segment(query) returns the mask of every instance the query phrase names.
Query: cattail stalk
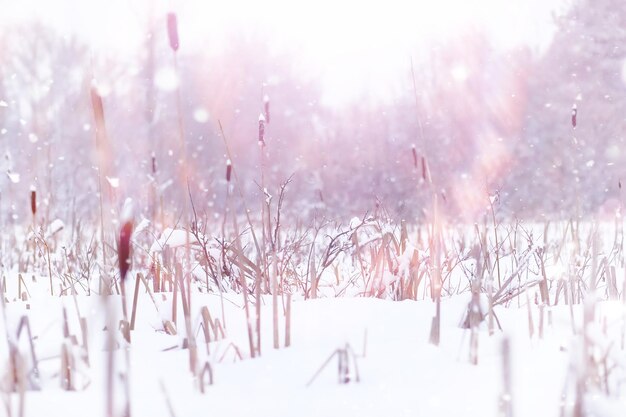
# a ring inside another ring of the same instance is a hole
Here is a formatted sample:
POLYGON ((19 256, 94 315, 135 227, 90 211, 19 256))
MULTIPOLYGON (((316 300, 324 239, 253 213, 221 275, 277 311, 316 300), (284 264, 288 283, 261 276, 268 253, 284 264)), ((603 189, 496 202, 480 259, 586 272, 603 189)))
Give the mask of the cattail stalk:
MULTIPOLYGON (((36 189, 33 184, 30 189, 30 201, 32 217, 32 228, 33 236, 35 236, 37 227, 36 215, 37 211, 37 206, 36 189)), ((35 240, 33 238, 33 264, 35 264, 37 259, 37 253, 35 240)), ((50 283, 51 291, 52 296, 52 280, 50 283)), ((20 299, 21 297, 21 291, 20 293, 20 299)))
POLYGON ((91 86, 90 94, 96 129, 96 147, 98 154, 98 184, 99 198, 100 218, 102 257, 102 276, 99 283, 99 290, 101 294, 109 294, 110 288, 110 283, 108 279, 108 274, 106 268, 106 248, 105 239, 104 216, 104 200, 102 183, 103 171, 105 169, 104 142, 106 139, 106 129, 104 115, 103 104, 102 99, 95 86, 91 86), (103 289, 103 283, 105 284, 103 289))
POLYGON ((262 229, 261 254, 262 274, 257 274, 256 291, 256 322, 257 352, 260 356, 261 342, 261 334, 260 330, 261 324, 261 286, 264 285, 267 293, 269 287, 268 278, 268 269, 266 253, 267 235, 265 222, 266 210, 265 193, 266 193, 265 178, 265 116, 261 113, 258 120, 258 139, 260 159, 261 193, 261 225, 262 229))
MULTIPOLYGON (((235 185, 238 191, 241 201, 243 205, 244 211, 246 218, 259 259, 262 259, 262 254, 258 239, 255 230, 254 226, 250 217, 250 212, 247 208, 246 200, 244 196, 243 191, 238 178, 234 165, 232 167, 232 173, 235 185)), ((222 139, 226 150, 227 156, 230 161, 233 161, 232 155, 221 121, 218 120, 218 123, 222 139)))
MULTIPOLYGON (((236 262, 238 267, 240 284, 242 288, 242 293, 244 301, 244 307, 246 318, 247 329, 250 353, 251 357, 255 358, 257 354, 257 350, 255 347, 254 332, 252 328, 250 313, 247 282, 241 265, 238 256, 236 262)), ((238 253, 242 253, 241 239, 239 233, 236 216, 232 216, 233 226, 235 237, 235 243, 238 253)), ((256 300, 259 305, 261 300, 256 300)))
POLYGON ((270 121, 270 100, 268 95, 265 95, 264 98, 264 114, 265 120, 269 125, 270 121))
MULTIPOLYGON (((184 126, 180 84, 176 89, 176 103, 181 157, 182 161, 180 169, 181 189, 189 188, 189 184, 187 160, 187 153, 184 126)), ((177 19, 175 12, 169 12, 167 19, 167 29, 170 46, 173 52, 174 68, 177 79, 179 78, 179 73, 177 52, 179 48, 179 41, 177 19)), ((191 280, 190 265, 191 259, 190 236, 189 227, 185 227, 185 273, 188 283, 187 288, 190 289, 191 280)), ((183 216, 188 216, 189 212, 189 201, 185 197, 184 200, 183 216)), ((188 296, 186 301, 190 308, 191 301, 190 290, 188 295, 181 293, 182 297, 188 296)))
MULTIPOLYGON (((122 302, 123 319, 126 324, 128 321, 127 304, 125 286, 126 288, 126 277, 130 267, 131 259, 131 239, 133 228, 131 200, 127 199, 125 203, 122 215, 122 224, 119 235, 118 246, 118 256, 122 302)), ((126 338, 129 343, 130 341, 130 331, 126 338)))

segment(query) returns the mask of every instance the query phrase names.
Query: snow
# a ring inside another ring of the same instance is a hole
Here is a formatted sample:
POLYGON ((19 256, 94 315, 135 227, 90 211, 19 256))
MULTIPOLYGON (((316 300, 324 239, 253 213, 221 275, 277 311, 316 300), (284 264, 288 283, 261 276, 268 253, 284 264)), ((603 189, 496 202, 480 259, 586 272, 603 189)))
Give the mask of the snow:
MULTIPOLYGON (((243 20, 216 12, 198 1, 170 10, 141 3, 120 14, 108 5, 77 21, 94 29, 95 38, 43 11, 0 19, 4 60, 0 72, 0 132, 5 186, 0 195, 0 416, 262 416, 609 417, 626 415, 626 277, 622 207, 624 85, 626 64, 621 48, 626 16, 619 0, 580 0, 552 13, 550 36, 540 48, 503 48, 512 31, 503 7, 479 7, 482 18, 455 25, 451 10, 471 18, 472 2, 434 3, 423 13, 398 13, 398 5, 368 5, 352 0, 319 30, 326 7, 311 7, 318 15, 286 19, 264 1, 243 20), (249 145, 257 132, 260 150, 249 145), (116 33, 96 29, 106 22, 116 33), (178 20, 184 45, 179 52, 178 20), (106 413, 110 394, 115 412, 106 413), (211 369, 210 385, 201 370, 211 369), (123 413, 126 399, 133 413, 123 413)), ((543 14, 533 6, 523 13, 527 29, 543 14)))
POLYGON ((109 184, 112 188, 119 188, 120 183, 119 178, 106 176, 106 179, 109 184))
POLYGON ((179 229, 166 228, 163 232, 158 240, 154 242, 150 248, 150 253, 160 252, 166 247, 173 248, 177 248, 186 245, 187 240, 192 244, 198 243, 197 239, 189 232, 179 229))
MULTIPOLYGON (((273 350, 270 346, 271 310, 267 304, 262 313, 264 327, 262 357, 235 361, 227 346, 232 342, 246 355, 245 317, 237 294, 227 294, 227 339, 211 343, 209 354, 199 335, 201 361, 207 360, 213 365, 215 384, 200 394, 187 367, 187 349, 181 349, 182 336, 169 336, 159 330, 161 318, 146 297, 142 297, 138 309, 137 330, 133 331, 129 348, 133 415, 169 416, 165 399, 160 388, 163 384, 176 415, 201 416, 209 409, 216 415, 243 416, 255 415, 292 416, 364 415, 497 416, 501 386, 501 355, 499 348, 504 337, 513 338, 513 391, 511 395, 516 415, 553 416, 559 413, 560 395, 566 381, 571 336, 567 330, 568 308, 554 308, 554 322, 543 340, 527 338, 525 309, 499 309, 497 313, 508 332, 489 336, 484 328, 480 331, 479 362, 476 366, 468 364, 469 331, 457 326, 467 302, 467 297, 456 297, 444 302, 442 308, 442 344, 437 348, 426 342, 434 305, 427 301, 396 302, 359 298, 306 301, 296 300, 293 304, 292 347, 273 350), (360 382, 355 382, 355 368, 350 369, 351 383, 338 385, 336 361, 331 362, 308 387, 309 381, 332 352, 347 345, 355 352, 360 382), (288 400, 276 401, 276 393, 288 400)), ((44 415, 54 408, 55 415, 82 416, 87 403, 93 416, 103 411, 104 353, 98 347, 104 336, 99 323, 104 319, 96 298, 78 297, 79 310, 90 320, 91 367, 83 370, 87 388, 74 392, 60 391, 52 360, 42 362, 42 382, 47 389, 27 392, 26 416, 44 415)), ((26 303, 9 303, 7 314, 14 318, 26 313, 31 319, 39 358, 57 358, 59 353, 51 349, 61 341, 61 299, 49 298, 26 309, 26 303)), ((220 311, 218 297, 195 295, 192 303, 198 307, 206 304, 214 314, 220 311)), ((589 405, 595 409, 611 409, 614 414, 625 411, 622 403, 595 400, 589 405)), ((79 332, 74 309, 68 304, 72 334, 79 332)), ((116 359, 124 362, 122 351, 117 350, 116 359)), ((199 314, 194 314, 194 329, 199 323, 199 314)))
POLYGON ((12 184, 16 184, 20 182, 20 174, 15 172, 7 171, 7 175, 12 184))
POLYGON ((209 120, 209 115, 208 111, 204 108, 199 107, 194 110, 193 115, 194 120, 199 123, 207 123, 209 120))
POLYGON ((180 83, 179 78, 174 67, 163 67, 158 69, 155 76, 154 81, 155 86, 160 90, 164 92, 169 92, 176 91, 180 83))
POLYGON ((122 222, 131 221, 133 221, 132 220, 134 216, 134 204, 133 199, 129 197, 125 199, 121 212, 120 217, 120 218, 122 222))
POLYGON ((49 225, 46 231, 46 238, 52 237, 53 236, 63 229, 65 225, 63 221, 59 219, 54 219, 49 225))
MULTIPOLYGON (((255 329, 256 315, 246 318, 243 295, 228 288, 207 292, 205 271, 196 257, 192 267, 190 324, 198 345, 198 368, 210 363, 215 381, 202 392, 189 367, 188 338, 180 293, 177 298, 177 319, 172 319, 173 292, 152 293, 151 274, 139 269, 149 281, 139 282, 135 326, 129 344, 115 331, 119 347, 113 352, 118 375, 129 372, 132 415, 170 416, 168 401, 175 416, 202 416, 209 410, 218 415, 324 416, 333 415, 422 415, 448 417, 461 415, 500 416, 500 402, 509 401, 516 416, 551 416, 570 413, 576 401, 575 382, 581 375, 599 369, 583 362, 583 340, 597 364, 607 360, 609 396, 599 386, 589 385, 584 407, 602 417, 618 415, 626 410, 621 382, 626 376, 626 363, 621 341, 626 324, 626 309, 622 301, 606 301, 604 282, 581 303, 569 306, 560 297, 558 305, 542 306, 536 283, 541 274, 539 256, 555 254, 555 241, 548 240, 546 245, 519 243, 518 248, 524 252, 513 254, 501 248, 499 262, 503 282, 523 271, 529 274, 521 280, 513 279, 504 295, 524 287, 521 295, 493 307, 497 322, 491 335, 488 317, 466 329, 467 312, 489 313, 489 280, 476 300, 467 283, 476 272, 476 260, 470 257, 443 267, 445 275, 441 305, 441 333, 438 347, 428 342, 436 307, 423 283, 419 284, 417 300, 394 301, 395 289, 415 274, 429 273, 430 253, 418 242, 409 239, 404 250, 392 256, 380 275, 365 258, 365 277, 355 275, 361 268, 353 253, 341 253, 332 267, 320 271, 319 299, 306 299, 302 290, 292 291, 291 346, 285 347, 284 296, 278 295, 279 350, 272 345, 272 296, 264 295, 261 301, 261 357, 250 357, 247 323, 255 329), (201 326, 203 306, 224 326, 225 338, 206 344, 201 326), (510 341, 510 392, 504 392, 504 358, 503 341, 510 341), (337 353, 346 350, 348 358, 347 384, 339 384, 337 353), (471 345, 477 346, 475 365, 470 359, 471 345), (585 309, 596 319, 585 326, 585 309), (168 334, 166 328, 175 329, 177 334, 168 334)), ((7 273, 6 319, 0 320, 0 332, 6 326, 7 340, 18 345, 20 353, 30 361, 30 345, 26 337, 14 337, 22 317, 29 317, 40 374, 38 390, 27 390, 25 416, 40 416, 54 409, 55 415, 80 416, 88 406, 92 415, 105 415, 105 394, 107 321, 103 299, 95 295, 58 296, 50 297, 49 276, 23 276, 29 297, 20 301, 17 271, 7 273), (75 365, 73 379, 77 391, 63 391, 59 377, 61 346, 71 353, 75 365), (87 320, 89 361, 87 365, 79 316, 87 320), (63 337, 63 308, 67 315, 70 338, 63 337)), ((395 235, 393 225, 370 218, 363 226, 357 216, 350 229, 326 230, 318 238, 316 253, 328 245, 328 234, 351 232, 337 242, 342 247, 357 238, 363 253, 395 235)), ((551 280, 550 295, 553 304, 559 280, 572 267, 562 259, 585 261, 570 245, 565 245, 559 258, 554 256, 544 265, 551 280)), ((186 244, 187 230, 166 227, 147 252, 154 256, 166 248, 181 248, 186 244)), ((136 280, 132 270, 125 284, 127 311, 131 311, 136 280)), ((121 296, 113 295, 108 301, 121 319, 121 296)), ((117 402, 124 396, 122 378, 116 377, 117 402)), ((611 248, 613 235, 605 234, 598 246, 611 248)), ((209 246, 210 257, 221 259, 220 247, 209 246)), ((152 239, 150 232, 132 236, 138 242, 152 239)), ((150 230, 151 224, 145 217, 136 229, 150 230)), ((9 343, 1 343, 0 352, 6 359, 9 343)), ((564 236, 559 224, 554 225, 555 236, 564 236)), ((195 252, 198 242, 192 234, 188 235, 195 252)), ((97 275, 90 283, 93 292, 98 288, 97 275)), ((538 237, 545 228, 539 226, 531 231, 538 237)), ((593 229, 591 225, 581 225, 581 234, 593 229)), ((494 268, 491 282, 498 288, 494 268)), ((11 394, 13 405, 18 402, 17 394, 11 394)), ((618 288, 623 288, 620 268, 618 288)), ((54 236, 63 245, 63 234, 54 236)), ((51 222, 59 229, 62 221, 51 222)))
POLYGON ((135 237, 143 232, 147 230, 151 223, 147 218, 143 217, 142 218, 139 222, 135 227, 133 232, 133 236, 135 237))

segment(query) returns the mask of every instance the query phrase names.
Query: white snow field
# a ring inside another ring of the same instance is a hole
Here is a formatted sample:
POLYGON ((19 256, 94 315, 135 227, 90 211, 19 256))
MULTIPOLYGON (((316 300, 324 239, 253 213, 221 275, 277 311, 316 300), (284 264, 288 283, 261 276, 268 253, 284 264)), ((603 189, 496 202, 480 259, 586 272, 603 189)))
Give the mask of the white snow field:
MULTIPOLYGON (((523 257, 541 253, 543 246, 515 244, 519 251, 503 248, 500 263, 503 291, 490 290, 489 279, 473 293, 469 282, 477 270, 475 260, 465 256, 458 240, 450 232, 444 266, 439 345, 430 342, 436 303, 430 299, 428 247, 423 252, 407 244, 403 253, 389 253, 390 269, 375 285, 353 275, 359 270, 377 271, 375 256, 362 258, 362 265, 354 261, 354 248, 348 248, 335 259, 336 271, 323 270, 316 300, 294 283, 290 302, 284 291, 276 297, 279 349, 273 347, 273 295, 262 295, 260 356, 252 358, 248 330, 256 344, 256 307, 254 289, 248 289, 249 318, 247 322, 244 295, 232 283, 221 295, 214 284, 207 294, 203 274, 194 274, 189 321, 197 345, 194 374, 190 370, 190 352, 181 291, 154 292, 151 280, 136 279, 137 267, 125 284, 127 319, 137 310, 129 344, 121 331, 107 332, 106 298, 110 303, 113 324, 123 319, 122 297, 116 294, 107 298, 97 295, 98 280, 90 281, 92 296, 85 295, 86 287, 75 284, 76 295, 50 295, 49 277, 23 274, 21 284, 16 273, 7 274, 1 330, 7 341, 0 344, 4 393, 2 412, 9 416, 83 416, 87 415, 180 416, 332 416, 349 415, 372 416, 622 416, 626 414, 624 336, 626 328, 623 281, 602 270, 602 266, 619 265, 610 234, 605 232, 606 242, 597 243, 594 258, 591 247, 576 258, 574 245, 561 246, 558 238, 546 247, 545 269, 549 282, 549 302, 541 302, 541 262, 523 257), (401 299, 396 290, 411 253, 418 253, 423 262, 411 272, 426 272, 413 299, 401 299), (561 288, 564 272, 573 259, 580 261, 569 265, 581 273, 583 287, 590 287, 587 275, 592 266, 598 270, 596 288, 578 291, 574 285, 561 288), (286 311, 290 305, 290 347, 285 347, 286 311), (23 317, 29 319, 33 352, 25 326, 16 338, 23 317), (114 350, 105 349, 108 334, 115 338, 114 350), (490 294, 494 301, 493 316, 489 315, 490 294), (112 375, 112 390, 107 387, 107 375, 112 375), (205 321, 211 342, 206 344, 205 321), (175 321, 172 300, 177 297, 175 321), (133 301, 137 282, 137 303, 133 301)), ((380 248, 387 229, 354 224, 346 241, 360 240, 360 247, 380 248)), ((139 247, 153 248, 166 242, 147 238, 139 247)), ((497 262, 493 253, 487 271, 496 276, 497 262)), ((554 236, 562 236, 568 225, 554 227, 554 236)), ((54 275, 55 287, 64 288, 61 274, 54 275)), ((185 247, 179 232, 173 246, 185 247)))

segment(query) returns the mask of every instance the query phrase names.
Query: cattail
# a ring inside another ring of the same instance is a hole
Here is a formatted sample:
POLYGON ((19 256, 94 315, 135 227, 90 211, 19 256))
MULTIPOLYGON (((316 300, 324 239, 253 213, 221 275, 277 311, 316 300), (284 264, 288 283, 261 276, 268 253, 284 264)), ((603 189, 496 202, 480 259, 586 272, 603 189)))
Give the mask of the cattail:
POLYGON ((266 122, 269 124, 270 122, 270 102, 269 97, 270 96, 266 95, 264 97, 264 110, 266 122))
POLYGON ((133 226, 131 221, 126 221, 122 226, 120 233, 119 247, 118 248, 119 264, 121 279, 124 280, 128 271, 130 264, 130 238, 133 230, 133 226))
POLYGON ((259 134, 258 139, 260 147, 261 146, 265 146, 265 118, 263 114, 259 114, 259 134))
POLYGON ((132 212, 132 200, 127 198, 122 211, 122 225, 120 232, 118 246, 118 257, 121 280, 124 281, 130 267, 131 237, 133 231, 132 212))
POLYGON ((156 162, 156 157, 154 151, 151 156, 151 161, 152 173, 153 175, 156 174, 157 169, 156 162))
POLYGON ((31 191, 30 195, 31 211, 33 216, 35 216, 37 211, 37 207, 36 190, 34 186, 31 186, 30 193, 31 191))
POLYGON ((577 125, 577 105, 574 103, 572 109, 572 111, 571 122, 574 129, 577 125))
POLYGON ((104 129, 104 114, 102 98, 98 92, 96 87, 92 85, 90 93, 91 97, 92 105, 97 132, 103 133, 104 129))
POLYGON ((412 145, 412 151, 414 166, 417 170, 418 166, 418 156, 415 145, 412 145))
POLYGON ((232 164, 230 159, 227 159, 226 166, 226 181, 229 182, 230 182, 231 178, 232 168, 232 164))
POLYGON ((422 180, 426 182, 432 182, 431 179, 429 167, 426 159, 423 155, 421 159, 422 167, 422 180))
POLYGON ((179 47, 179 40, 177 24, 177 18, 175 12, 171 12, 167 14, 167 26, 169 42, 171 48, 175 53, 179 47))

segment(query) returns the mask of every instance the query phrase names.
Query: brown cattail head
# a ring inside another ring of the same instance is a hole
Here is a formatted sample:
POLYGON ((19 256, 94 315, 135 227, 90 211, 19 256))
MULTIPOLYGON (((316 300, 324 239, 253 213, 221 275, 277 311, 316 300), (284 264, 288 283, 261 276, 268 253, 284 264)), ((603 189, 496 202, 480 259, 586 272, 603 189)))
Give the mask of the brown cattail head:
POLYGON ((226 166, 226 181, 229 182, 230 182, 231 178, 232 168, 232 164, 230 159, 227 159, 226 166))
POLYGON ((264 110, 266 122, 269 124, 270 122, 270 100, 268 95, 265 95, 264 98, 264 110))
POLYGON ((414 165, 415 169, 418 169, 418 156, 415 145, 412 145, 412 152, 414 165))
POLYGON ((179 47, 179 40, 177 24, 177 15, 173 12, 167 13, 167 26, 169 42, 171 49, 176 52, 179 47))
POLYGON ((156 164, 156 156, 154 152, 153 152, 151 156, 151 163, 152 173, 153 175, 156 174, 157 167, 156 164))
POLYGON ((102 98, 97 89, 93 84, 90 92, 92 105, 96 127, 96 131, 101 134, 103 133, 105 124, 104 119, 104 114, 102 98))
POLYGON ((432 183, 430 172, 427 160, 423 155, 421 159, 422 165, 422 179, 423 181, 428 183, 432 183))
POLYGON ((35 216, 37 211, 37 207, 36 190, 34 186, 31 186, 30 193, 31 213, 32 211, 33 216, 35 216))
POLYGON ((124 280, 126 276, 130 266, 130 238, 132 234, 133 228, 132 221, 128 220, 122 224, 120 232, 118 248, 119 266, 121 279, 124 280))
POLYGON ((122 210, 121 223, 122 225, 120 231, 118 245, 118 256, 120 275, 122 282, 125 278, 130 267, 131 257, 131 238, 133 230, 132 211, 132 199, 127 199, 122 210))
POLYGON ((259 145, 261 146, 265 146, 265 118, 263 114, 259 114, 259 133, 258 137, 259 145))
POLYGON ((571 118, 572 127, 575 128, 576 128, 577 124, 577 106, 574 102, 572 109, 571 118))

